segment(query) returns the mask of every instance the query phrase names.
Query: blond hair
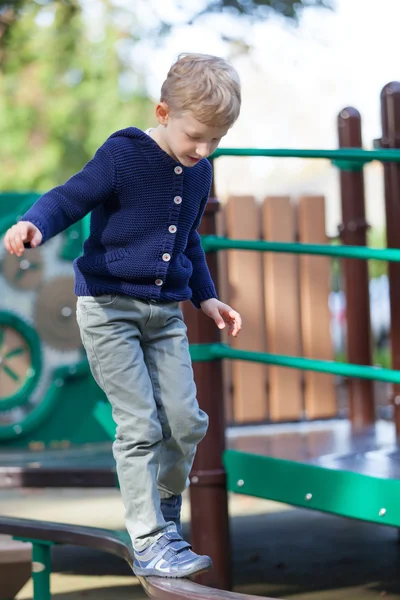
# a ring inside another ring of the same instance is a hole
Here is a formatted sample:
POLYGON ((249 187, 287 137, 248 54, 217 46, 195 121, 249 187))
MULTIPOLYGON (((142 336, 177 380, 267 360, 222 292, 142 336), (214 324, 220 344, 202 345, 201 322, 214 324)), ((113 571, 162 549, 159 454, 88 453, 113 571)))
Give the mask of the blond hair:
POLYGON ((171 67, 161 89, 161 100, 169 106, 172 114, 178 115, 189 110, 197 120, 206 125, 211 125, 223 127, 233 125, 239 115, 241 102, 241 96, 240 79, 235 69, 225 60, 215 56, 203 54, 183 53, 178 56, 178 60, 171 67))

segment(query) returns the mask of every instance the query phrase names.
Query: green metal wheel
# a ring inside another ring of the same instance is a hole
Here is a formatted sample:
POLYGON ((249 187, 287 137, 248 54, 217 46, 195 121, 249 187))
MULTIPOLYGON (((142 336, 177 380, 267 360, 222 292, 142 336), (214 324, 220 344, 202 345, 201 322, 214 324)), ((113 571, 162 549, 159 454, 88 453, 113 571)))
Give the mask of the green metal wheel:
POLYGON ((37 383, 41 373, 42 364, 41 357, 41 345, 40 340, 35 330, 19 317, 9 312, 0 311, 0 411, 24 405, 28 400, 37 383))

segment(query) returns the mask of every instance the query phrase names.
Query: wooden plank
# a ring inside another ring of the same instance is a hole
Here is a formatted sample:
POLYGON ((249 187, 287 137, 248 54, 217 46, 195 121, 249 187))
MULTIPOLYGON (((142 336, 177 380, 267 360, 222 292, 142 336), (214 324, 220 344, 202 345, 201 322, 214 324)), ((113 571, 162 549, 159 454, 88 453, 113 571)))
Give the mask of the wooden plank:
MULTIPOLYGON (((334 360, 333 347, 330 331, 330 312, 328 303, 330 290, 330 261, 328 257, 311 256, 301 255, 300 260, 300 280, 303 355, 308 358, 327 360, 334 360)), ((307 419, 327 418, 337 414, 334 380, 333 376, 314 372, 305 372, 305 410, 307 419)), ((299 238, 301 242, 321 244, 327 243, 325 220, 325 199, 321 196, 306 196, 299 199, 298 210, 299 238)))
MULTIPOLYGON (((299 356, 301 352, 300 333, 300 316, 298 278, 298 257, 295 255, 264 252, 265 313, 268 351, 272 353, 299 356)), ((303 419, 302 375, 301 371, 271 366, 269 370, 269 413, 271 421, 296 420, 303 419)), ((265 198, 262 209, 263 238, 270 241, 293 242, 295 238, 295 210, 288 196, 265 198)))
MULTIPOLYGON (((243 329, 239 336, 231 342, 233 348, 260 351, 266 351, 265 336, 265 325, 262 257, 260 253, 249 251, 240 251, 230 250, 228 254, 228 270, 231 295, 229 302, 234 309, 241 313, 243 320, 243 329)), ((236 423, 265 421, 267 417, 267 367, 257 363, 234 361, 232 365, 233 397, 233 416, 236 423)), ((233 239, 251 239, 255 240, 260 238, 260 208, 253 196, 232 196, 228 198, 226 209, 226 224, 228 236, 233 239)))
MULTIPOLYGON (((223 389, 224 399, 225 421, 228 426, 234 423, 233 407, 233 386, 232 361, 228 360, 224 360, 222 364, 223 374, 223 389)), ((218 251, 218 271, 219 275, 218 286, 218 294, 221 301, 230 304, 231 293, 228 275, 228 258, 227 251, 218 251)), ((217 235, 222 236, 226 236, 226 215, 225 204, 221 204, 221 207, 216 217, 216 221, 217 235)), ((225 343, 229 343, 229 337, 224 329, 221 333, 221 341, 225 343)))
POLYGON ((31 577, 32 563, 32 545, 29 543, 25 543, 13 540, 7 536, 0 536, 0 600, 8 600, 15 597, 31 577))

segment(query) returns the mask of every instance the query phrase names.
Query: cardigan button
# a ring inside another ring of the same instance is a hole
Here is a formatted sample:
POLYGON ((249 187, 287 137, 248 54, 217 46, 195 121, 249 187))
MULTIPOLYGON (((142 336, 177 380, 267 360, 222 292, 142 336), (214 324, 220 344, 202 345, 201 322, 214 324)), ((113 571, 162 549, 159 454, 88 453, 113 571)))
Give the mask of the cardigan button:
POLYGON ((181 174, 183 170, 181 166, 176 166, 174 169, 175 174, 179 175, 181 174))
POLYGON ((178 228, 174 225, 170 225, 168 229, 169 232, 173 234, 176 233, 177 229, 178 228))
POLYGON ((170 254, 166 253, 164 253, 162 257, 163 261, 167 262, 170 261, 171 257, 170 254))
POLYGON ((174 203, 179 205, 180 204, 182 203, 182 197, 178 196, 175 196, 174 199, 174 203))
POLYGON ((155 285, 160 286, 164 285, 163 284, 163 280, 160 279, 156 279, 155 281, 155 285))

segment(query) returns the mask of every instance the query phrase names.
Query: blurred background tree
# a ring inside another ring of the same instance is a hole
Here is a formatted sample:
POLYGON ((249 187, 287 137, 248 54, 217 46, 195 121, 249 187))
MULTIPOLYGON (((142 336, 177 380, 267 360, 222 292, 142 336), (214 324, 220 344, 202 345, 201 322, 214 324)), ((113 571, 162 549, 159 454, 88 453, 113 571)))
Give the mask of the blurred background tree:
POLYGON ((1 44, 0 147, 0 190, 44 190, 66 179, 81 168, 93 155, 95 151, 113 131, 134 124, 140 127, 147 122, 151 107, 139 74, 131 72, 120 51, 127 36, 127 22, 121 19, 121 11, 116 12, 107 0, 98 2, 103 13, 99 27, 87 28, 79 1, 72 0, 68 2, 19 2, 18 17, 14 7, 4 8, 3 15, 7 15, 8 23, 4 26, 1 44))
MULTIPOLYGON (((136 21, 134 7, 117 0, 0 0, 0 134, 2 142, 0 146, 0 190, 41 191, 65 180, 84 165, 93 155, 95 151, 113 131, 131 125, 142 127, 151 122, 153 106, 146 92, 145 77, 129 58, 136 36, 146 35, 142 24, 136 21), (85 6, 90 4, 91 20, 85 12, 85 6)), ((207 13, 230 13, 248 19, 266 18, 272 13, 282 15, 295 23, 302 8, 309 6, 331 7, 332 0, 212 0, 196 6, 187 17, 188 23, 207 13)), ((156 18, 156 28, 149 26, 147 34, 154 37, 168 35, 174 24, 156 18)))

